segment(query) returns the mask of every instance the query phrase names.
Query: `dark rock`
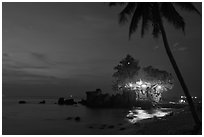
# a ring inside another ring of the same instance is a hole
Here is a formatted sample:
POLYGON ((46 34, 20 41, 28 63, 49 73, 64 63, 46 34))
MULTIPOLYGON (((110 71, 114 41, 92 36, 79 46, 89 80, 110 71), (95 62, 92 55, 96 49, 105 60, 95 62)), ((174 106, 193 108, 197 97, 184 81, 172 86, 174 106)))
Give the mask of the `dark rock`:
POLYGON ((46 103, 44 99, 43 101, 39 102, 39 104, 45 104, 46 103))
POLYGON ((114 125, 110 125, 110 126, 107 127, 109 128, 114 128, 114 125))
POLYGON ((93 126, 89 126, 89 128, 93 128, 93 126))
POLYGON ((123 130, 127 129, 123 127, 118 130, 123 130))
POLYGON ((102 124, 100 128, 101 129, 105 129, 105 128, 107 125, 106 124, 102 124))
POLYGON ((59 105, 63 105, 65 101, 66 100, 62 97, 58 99, 58 103, 59 105))
POLYGON ((142 124, 138 123, 133 124, 137 127, 141 127, 141 125, 142 124))
POLYGON ((102 127, 106 127, 107 125, 106 124, 102 124, 102 127))
POLYGON ((73 118, 71 117, 67 117, 66 120, 71 120, 73 118))
POLYGON ((26 104, 28 102, 24 101, 20 101, 17 103, 22 104, 26 104))
POLYGON ((78 115, 76 118, 75 116, 75 121, 80 121, 81 119, 78 115))
POLYGON ((69 105, 73 105, 78 103, 73 100, 75 99, 66 99, 65 101, 64 99, 64 104, 69 105))
POLYGON ((83 99, 77 103, 80 103, 78 104, 86 105, 87 103, 87 101, 83 99))

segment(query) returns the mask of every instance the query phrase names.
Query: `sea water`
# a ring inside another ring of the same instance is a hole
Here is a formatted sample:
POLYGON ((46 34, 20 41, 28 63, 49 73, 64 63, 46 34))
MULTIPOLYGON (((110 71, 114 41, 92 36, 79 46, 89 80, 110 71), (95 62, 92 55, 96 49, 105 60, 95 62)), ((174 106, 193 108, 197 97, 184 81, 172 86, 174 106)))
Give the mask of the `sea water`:
MULTIPOLYGON (((58 98, 44 97, 26 97, 22 98, 18 97, 3 97, 2 108, 2 130, 3 134, 8 135, 70 135, 85 135, 89 134, 98 135, 110 134, 114 135, 121 134, 133 134, 138 129, 132 123, 136 123, 127 118, 127 114, 131 113, 129 109, 97 108, 91 108, 84 106, 80 104, 74 105, 60 105, 56 104, 58 98), (24 100, 28 103, 24 104, 18 104, 18 100, 24 100), (38 103, 43 100, 47 102, 44 104, 40 104, 38 103), (76 117, 80 117, 80 120, 75 120, 76 117)), ((144 114, 143 110, 138 109, 134 109, 134 111, 138 111, 137 115, 141 110, 144 114)), ((137 122, 139 117, 140 119, 142 118, 137 116, 136 121, 137 122)), ((160 109, 155 112, 160 111, 160 109)))
POLYGON ((57 99, 45 99, 46 103, 44 104, 37 104, 44 99, 36 98, 23 98, 19 99, 16 97, 14 98, 3 98, 2 109, 2 130, 3 134, 25 134, 29 135, 38 134, 81 134, 121 134, 117 133, 121 127, 121 125, 129 124, 125 117, 129 109, 93 109, 79 104, 75 105, 65 105, 61 106, 54 103, 57 102, 57 99), (18 104, 18 100, 24 100, 28 103, 24 104, 18 104), (80 121, 76 121, 74 117, 80 117, 80 121), (69 120, 66 119, 69 117, 69 120))

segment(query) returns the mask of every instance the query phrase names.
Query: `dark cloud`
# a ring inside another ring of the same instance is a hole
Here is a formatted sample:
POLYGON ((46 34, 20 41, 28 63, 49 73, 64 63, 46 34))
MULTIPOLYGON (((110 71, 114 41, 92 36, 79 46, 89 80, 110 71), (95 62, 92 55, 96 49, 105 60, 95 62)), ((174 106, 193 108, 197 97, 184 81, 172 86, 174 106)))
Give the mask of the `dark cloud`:
POLYGON ((46 60, 48 58, 44 55, 46 54, 37 53, 35 52, 31 52, 31 55, 37 59, 42 60, 46 60))
POLYGON ((27 72, 19 70, 11 69, 3 69, 2 71, 3 83, 7 83, 8 85, 8 83, 12 84, 10 83, 19 84, 47 84, 45 83, 50 84, 55 84, 56 82, 60 82, 62 79, 63 81, 63 79, 52 76, 48 76, 44 75, 34 74, 27 72))
POLYGON ((9 55, 10 54, 6 53, 1 54, 4 56, 2 57, 9 57, 9 55))
POLYGON ((34 52, 30 52, 32 57, 33 58, 39 61, 50 64, 50 61, 46 55, 42 53, 34 52))
MULTIPOLYGON (((48 69, 49 67, 50 66, 39 64, 33 64, 32 62, 28 63, 24 62, 24 60, 16 60, 14 56, 12 58, 12 55, 8 53, 3 53, 3 68, 14 69, 48 69)), ((41 55, 41 57, 40 57, 40 53, 38 56, 38 58, 39 58, 44 58, 42 59, 46 58, 41 55)))

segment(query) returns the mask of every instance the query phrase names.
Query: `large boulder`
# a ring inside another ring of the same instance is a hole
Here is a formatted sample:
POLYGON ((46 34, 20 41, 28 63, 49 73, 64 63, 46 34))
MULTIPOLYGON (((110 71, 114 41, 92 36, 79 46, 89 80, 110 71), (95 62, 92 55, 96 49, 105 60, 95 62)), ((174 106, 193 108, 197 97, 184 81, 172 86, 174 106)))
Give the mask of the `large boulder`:
POLYGON ((84 105, 88 104, 87 103, 87 101, 83 99, 82 99, 77 103, 84 105))
POLYGON ((64 99, 64 104, 69 105, 73 105, 78 103, 73 100, 75 99, 66 99, 65 101, 64 99))
POLYGON ((76 118, 75 116, 75 121, 80 121, 81 119, 78 115, 76 118))
POLYGON ((20 101, 17 103, 22 104, 26 104, 28 102, 24 101, 20 101))
POLYGON ((58 104, 61 105, 63 105, 65 103, 65 99, 62 97, 61 96, 58 100, 58 104))
POLYGON ((45 104, 46 103, 44 99, 43 101, 40 101, 39 104, 45 104))

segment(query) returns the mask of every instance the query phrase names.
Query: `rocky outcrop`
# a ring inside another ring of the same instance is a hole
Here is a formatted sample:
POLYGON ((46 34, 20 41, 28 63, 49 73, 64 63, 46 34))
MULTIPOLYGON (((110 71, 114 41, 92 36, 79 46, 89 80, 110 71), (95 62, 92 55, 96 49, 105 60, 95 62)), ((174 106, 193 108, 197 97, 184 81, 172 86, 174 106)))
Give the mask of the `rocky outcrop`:
POLYGON ((28 102, 24 101, 20 101, 17 103, 22 104, 26 104, 28 102))
POLYGON ((39 104, 45 104, 46 103, 44 99, 43 101, 39 102, 39 104))
POLYGON ((58 100, 58 105, 64 105, 64 103, 65 99, 62 97, 61 96, 58 100))
POLYGON ((65 101, 64 99, 64 104, 67 105, 73 105, 78 103, 73 100, 75 99, 66 99, 65 101))
POLYGON ((61 96, 58 100, 58 105, 73 105, 78 103, 73 100, 75 99, 65 99, 62 97, 61 96))

